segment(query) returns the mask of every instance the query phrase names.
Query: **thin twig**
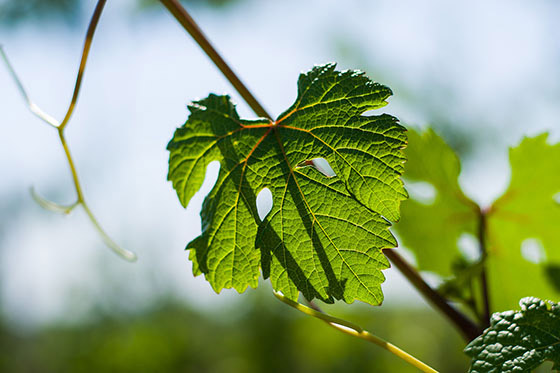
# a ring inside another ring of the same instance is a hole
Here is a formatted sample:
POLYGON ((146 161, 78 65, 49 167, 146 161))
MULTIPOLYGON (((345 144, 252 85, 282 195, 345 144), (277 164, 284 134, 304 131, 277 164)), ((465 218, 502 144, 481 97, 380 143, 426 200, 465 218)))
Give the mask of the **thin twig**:
POLYGON ((480 209, 479 217, 478 234, 479 248, 482 265, 480 276, 482 291, 482 299, 483 303, 482 318, 483 325, 486 329, 490 324, 490 314, 491 316, 489 297, 489 290, 487 278, 486 263, 487 252, 486 245, 486 211, 480 209))
POLYGON ((413 267, 409 264, 397 253, 392 249, 384 249, 383 252, 415 288, 421 294, 436 308, 442 312, 459 330, 468 341, 470 341, 482 334, 482 330, 472 321, 465 315, 452 306, 438 293, 427 284, 413 267))
POLYGON ((78 72, 71 101, 64 118, 62 122, 59 122, 54 118, 42 110, 32 102, 24 88, 22 83, 8 59, 4 51, 0 45, 0 53, 21 94, 26 102, 31 112, 44 121, 56 129, 68 163, 73 180, 77 197, 76 202, 68 206, 64 206, 47 200, 41 197, 32 188, 31 193, 35 201, 44 208, 53 211, 68 214, 78 205, 82 206, 91 222, 106 245, 116 253, 127 260, 132 261, 136 260, 135 254, 118 246, 107 234, 102 228, 86 202, 84 196, 77 173, 76 168, 64 135, 64 130, 67 125, 76 105, 92 41, 97 25, 107 0, 98 0, 87 31, 78 72))
POLYGON ((216 66, 225 76, 254 112, 259 116, 272 120, 272 118, 229 66, 213 46, 183 6, 176 0, 159 0, 192 37, 216 66))
POLYGON ((308 315, 319 319, 325 322, 330 326, 344 333, 367 341, 385 349, 401 359, 421 370, 422 372, 437 373, 437 371, 421 361, 394 345, 378 337, 355 324, 339 318, 334 317, 324 313, 316 305, 312 305, 313 308, 305 306, 286 297, 280 293, 274 291, 273 293, 278 299, 296 309, 308 315))

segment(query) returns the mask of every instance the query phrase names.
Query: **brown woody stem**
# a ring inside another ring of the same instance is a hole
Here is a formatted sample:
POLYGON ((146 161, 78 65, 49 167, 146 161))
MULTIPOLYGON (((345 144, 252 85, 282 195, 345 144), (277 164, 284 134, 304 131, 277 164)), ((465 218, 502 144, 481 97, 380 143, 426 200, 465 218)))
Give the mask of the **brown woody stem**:
POLYGON ((268 119, 272 118, 229 66, 213 46, 184 7, 180 4, 178 0, 159 0, 192 37, 216 66, 224 75, 255 113, 257 115, 268 119))
POLYGON ((415 288, 421 294, 436 308, 444 314, 459 330, 466 339, 470 341, 482 334, 482 330, 469 318, 447 302, 441 295, 429 286, 422 278, 419 273, 396 252, 392 249, 384 249, 383 252, 415 288))
POLYGON ((487 255, 486 242, 486 211, 481 209, 479 216, 478 236, 480 255, 481 253, 482 267, 480 276, 482 291, 482 299, 483 303, 482 320, 484 328, 490 326, 490 314, 491 316, 489 297, 489 293, 485 260, 487 255))

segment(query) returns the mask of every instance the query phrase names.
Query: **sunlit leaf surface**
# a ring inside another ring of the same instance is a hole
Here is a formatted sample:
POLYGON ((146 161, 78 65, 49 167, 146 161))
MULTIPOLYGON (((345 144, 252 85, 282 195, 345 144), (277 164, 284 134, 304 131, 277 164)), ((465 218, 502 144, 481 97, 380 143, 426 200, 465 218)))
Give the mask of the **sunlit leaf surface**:
POLYGON ((491 326, 480 336, 471 342, 465 349, 465 353, 472 357, 470 372, 475 373, 487 373, 530 372, 546 360, 553 361, 558 369, 560 362, 560 304, 543 301, 533 297, 520 300, 521 311, 509 311, 493 314, 491 320, 491 326))
POLYGON ((547 133, 533 138, 525 138, 520 145, 510 150, 510 160, 512 173, 510 185, 504 195, 497 200, 491 208, 488 220, 488 249, 489 253, 487 265, 489 275, 492 309, 497 310, 514 308, 518 299, 527 296, 535 296, 544 299, 560 300, 560 204, 554 199, 560 191, 560 144, 551 145, 547 143, 547 133))
POLYGON ((389 88, 373 82, 360 71, 337 71, 334 64, 316 67, 299 77, 297 101, 274 121, 264 119, 250 120, 240 119, 229 97, 212 95, 189 106, 190 115, 186 123, 178 129, 168 146, 170 152, 169 177, 184 207, 201 186, 209 163, 218 159, 221 165, 217 183, 205 200, 202 211, 202 234, 188 245, 195 275, 203 273, 216 291, 229 287, 243 292, 248 286, 256 287, 261 268, 265 278, 270 278, 274 288, 295 300, 300 292, 308 299, 318 298, 328 302, 338 298, 350 303, 356 299, 372 304, 381 304, 383 297, 380 286, 385 279, 381 271, 390 265, 380 249, 395 247, 396 242, 388 229, 391 221, 398 221, 400 202, 408 196, 400 179, 404 169, 403 148, 406 144, 405 129, 391 115, 362 116, 365 111, 383 107, 392 93, 389 88), (255 198, 263 188, 270 188, 274 205, 263 221, 259 218, 255 198), (336 175, 330 178, 312 166, 315 158, 325 158, 336 175))

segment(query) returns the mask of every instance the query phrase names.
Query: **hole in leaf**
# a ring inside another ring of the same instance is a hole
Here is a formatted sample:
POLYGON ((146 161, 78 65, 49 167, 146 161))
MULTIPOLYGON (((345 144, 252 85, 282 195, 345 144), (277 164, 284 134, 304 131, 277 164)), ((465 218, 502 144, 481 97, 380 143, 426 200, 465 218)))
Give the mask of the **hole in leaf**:
POLYGON ((457 239, 457 246, 459 250, 465 259, 470 262, 474 262, 480 259, 480 253, 479 246, 477 238, 473 235, 468 233, 464 233, 457 239))
POLYGON ((536 239, 531 238, 523 241, 521 245, 521 253, 524 259, 532 263, 538 264, 544 262, 546 259, 546 254, 544 248, 540 242, 540 241, 536 239))
POLYGON ((553 197, 554 201, 559 204, 560 204, 560 192, 556 193, 553 197))
POLYGON ((220 161, 212 161, 207 166, 205 175, 203 183, 198 191, 194 195, 191 200, 189 204, 189 208, 193 208, 193 210, 200 210, 202 204, 204 199, 210 192, 216 184, 218 178, 220 167, 220 161))
POLYGON ((437 190, 435 188, 431 183, 425 182, 406 182, 406 188, 411 198, 421 203, 426 205, 430 205, 434 203, 437 194, 437 190))
POLYGON ((217 181, 219 173, 220 167, 220 161, 212 161, 207 165, 205 177, 202 185, 199 191, 201 194, 206 195, 212 190, 217 181))
POLYGON ((336 174, 330 165, 328 161, 324 158, 315 158, 311 160, 307 160, 302 162, 297 165, 298 168, 305 167, 309 167, 307 166, 313 167, 316 169, 325 176, 330 178, 336 176, 336 174))
POLYGON ((267 188, 263 188, 258 194, 256 198, 257 210, 259 218, 263 221, 271 210, 273 205, 273 200, 271 191, 267 188))

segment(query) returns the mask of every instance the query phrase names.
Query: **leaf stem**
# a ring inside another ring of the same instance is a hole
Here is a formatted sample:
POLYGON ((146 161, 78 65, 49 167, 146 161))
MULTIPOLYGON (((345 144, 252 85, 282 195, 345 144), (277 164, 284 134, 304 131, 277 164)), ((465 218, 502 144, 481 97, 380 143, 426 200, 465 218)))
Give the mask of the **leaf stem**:
POLYGON ((387 350, 396 356, 419 369, 423 372, 432 373, 437 373, 437 371, 421 361, 394 345, 378 337, 355 324, 345 320, 331 316, 322 312, 316 305, 312 308, 305 306, 286 297, 282 294, 274 291, 273 292, 277 299, 305 314, 319 319, 325 322, 330 326, 344 333, 367 341, 387 350))
POLYGON ((482 299, 483 303, 482 320, 485 328, 490 326, 490 314, 491 316, 489 297, 489 291, 487 278, 486 265, 487 250, 486 245, 486 231, 487 223, 486 216, 487 212, 481 208, 479 212, 478 239, 482 265, 480 276, 482 291, 482 299))
POLYGON ((416 270, 409 264, 396 252, 392 249, 384 249, 383 252, 416 289, 421 294, 436 308, 444 314, 458 329, 469 342, 482 334, 482 330, 472 321, 468 317, 452 306, 436 291, 429 286, 422 278, 416 270))
POLYGON ((75 165, 65 138, 64 131, 68 123, 76 105, 93 37, 101 15, 107 0, 98 0, 87 30, 80 63, 72 98, 64 118, 61 123, 38 107, 29 97, 15 71, 1 46, 0 47, 0 53, 6 65, 20 92, 27 104, 31 112, 57 130, 61 144, 63 148, 69 166, 77 196, 76 202, 68 206, 63 206, 40 197, 32 188, 31 192, 32 196, 37 203, 44 208, 53 211, 69 214, 77 205, 82 205, 89 219, 106 245, 123 258, 130 261, 136 260, 135 254, 118 246, 105 232, 102 228, 85 201, 75 165))
POLYGON ((248 89, 216 50, 184 7, 180 4, 178 0, 159 0, 191 36, 216 66, 224 75, 255 113, 257 115, 272 120, 272 118, 254 96, 248 89))

